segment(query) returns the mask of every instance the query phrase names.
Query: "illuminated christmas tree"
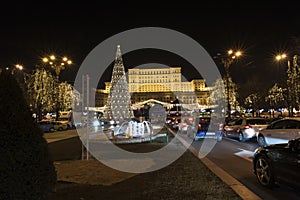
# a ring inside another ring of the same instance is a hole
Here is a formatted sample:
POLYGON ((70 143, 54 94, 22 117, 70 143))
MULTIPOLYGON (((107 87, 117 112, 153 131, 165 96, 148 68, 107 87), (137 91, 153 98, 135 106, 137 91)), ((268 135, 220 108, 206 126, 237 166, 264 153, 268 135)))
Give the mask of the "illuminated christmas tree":
POLYGON ((107 116, 109 120, 122 121, 126 120, 129 121, 131 117, 131 109, 130 94, 128 90, 128 84, 127 80, 123 63, 122 56, 120 48, 120 45, 118 45, 113 69, 110 87, 110 91, 108 96, 107 109, 107 116))

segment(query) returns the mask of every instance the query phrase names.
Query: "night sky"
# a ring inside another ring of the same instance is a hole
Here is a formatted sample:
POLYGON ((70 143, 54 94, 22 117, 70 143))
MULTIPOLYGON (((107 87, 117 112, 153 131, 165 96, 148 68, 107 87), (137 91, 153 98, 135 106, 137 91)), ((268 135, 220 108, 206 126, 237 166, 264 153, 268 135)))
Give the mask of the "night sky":
MULTIPOLYGON (((72 67, 61 72, 61 79, 70 82, 74 81, 77 70, 83 60, 92 49, 107 38, 123 31, 134 28, 152 26, 170 28, 181 32, 191 37, 201 44, 208 52, 212 56, 219 52, 225 51, 230 48, 241 48, 246 55, 230 67, 230 71, 234 81, 238 84, 242 97, 257 91, 265 91, 276 82, 284 83, 286 63, 277 64, 274 60, 274 55, 280 51, 286 51, 291 54, 295 53, 295 45, 293 38, 300 36, 300 8, 286 0, 280 4, 271 1, 263 3, 248 3, 243 0, 239 3, 228 1, 221 3, 210 1, 205 1, 198 3, 194 1, 183 1, 179 3, 168 1, 134 1, 128 2, 117 0, 104 2, 98 1, 89 2, 85 1, 66 3, 52 1, 40 3, 20 2, 12 2, 7 5, 1 5, 0 19, 1 31, 0 42, 1 46, 0 67, 12 66, 17 63, 24 65, 28 74, 40 61, 40 57, 52 53, 69 55, 75 63, 72 67)), ((190 64, 177 56, 158 51, 138 51, 123 55, 125 67, 130 68, 148 62, 157 62, 172 66, 181 66, 183 75, 188 79, 198 78, 190 64)), ((108 81, 111 71, 111 67, 103 77, 102 81, 108 81)), ((221 65, 216 61, 222 73, 224 70, 221 65)))

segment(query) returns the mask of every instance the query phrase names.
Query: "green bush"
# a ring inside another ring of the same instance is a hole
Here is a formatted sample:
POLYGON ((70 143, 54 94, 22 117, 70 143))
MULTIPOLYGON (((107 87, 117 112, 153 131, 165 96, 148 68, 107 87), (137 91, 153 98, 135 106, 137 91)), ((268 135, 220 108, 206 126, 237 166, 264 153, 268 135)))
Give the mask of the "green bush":
POLYGON ((49 199, 55 187, 56 179, 56 172, 48 151, 47 143, 43 137, 41 131, 37 126, 32 117, 29 108, 26 103, 21 89, 16 81, 9 72, 3 71, 0 74, 0 200, 16 200, 20 199, 24 200, 49 199))

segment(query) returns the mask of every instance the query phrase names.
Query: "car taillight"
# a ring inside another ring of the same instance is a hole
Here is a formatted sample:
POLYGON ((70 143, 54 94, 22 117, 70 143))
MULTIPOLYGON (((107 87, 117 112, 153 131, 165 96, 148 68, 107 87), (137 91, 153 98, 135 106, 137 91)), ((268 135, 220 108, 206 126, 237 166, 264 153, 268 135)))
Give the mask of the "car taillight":
POLYGON ((247 125, 243 128, 248 129, 253 128, 249 125, 247 125))

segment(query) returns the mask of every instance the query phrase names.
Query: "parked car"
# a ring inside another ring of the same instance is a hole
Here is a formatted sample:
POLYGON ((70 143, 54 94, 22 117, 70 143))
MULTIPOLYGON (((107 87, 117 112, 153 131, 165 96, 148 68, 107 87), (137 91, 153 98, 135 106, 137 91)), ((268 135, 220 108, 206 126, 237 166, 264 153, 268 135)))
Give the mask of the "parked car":
POLYGON ((252 138, 256 138, 257 135, 259 130, 261 130, 265 128, 269 125, 266 120, 267 119, 261 118, 254 117, 256 118, 250 117, 252 118, 243 118, 237 119, 233 121, 228 122, 228 124, 224 126, 224 133, 225 137, 231 138, 235 138, 242 142, 248 140, 252 138))
POLYGON ((76 128, 72 120, 73 119, 61 117, 57 120, 59 121, 63 121, 62 122, 67 124, 68 128, 69 129, 76 128))
POLYGON ((257 141, 260 146, 264 146, 272 144, 285 143, 292 139, 298 138, 300 135, 300 118, 285 118, 273 122, 263 130, 260 130, 257 136, 257 141))
POLYGON ((69 129, 68 128, 68 122, 66 121, 54 121, 53 123, 52 121, 55 130, 60 131, 69 129))
POLYGON ((272 187, 276 183, 283 183, 296 188, 300 188, 300 164, 299 160, 300 150, 300 138, 296 138, 298 139, 291 140, 287 143, 282 144, 270 145, 266 147, 259 147, 255 152, 253 162, 253 169, 256 176, 260 184, 266 187, 272 187))
POLYGON ((52 122, 50 121, 42 121, 38 122, 38 125, 43 132, 54 132, 55 128, 54 130, 54 126, 52 122))
POLYGON ((198 141, 199 139, 210 138, 217 139, 217 141, 221 141, 223 136, 222 132, 223 128, 223 122, 218 122, 218 119, 212 120, 216 123, 212 123, 212 121, 210 117, 200 117, 199 120, 198 124, 198 128, 197 132, 195 136, 195 141, 198 141))

